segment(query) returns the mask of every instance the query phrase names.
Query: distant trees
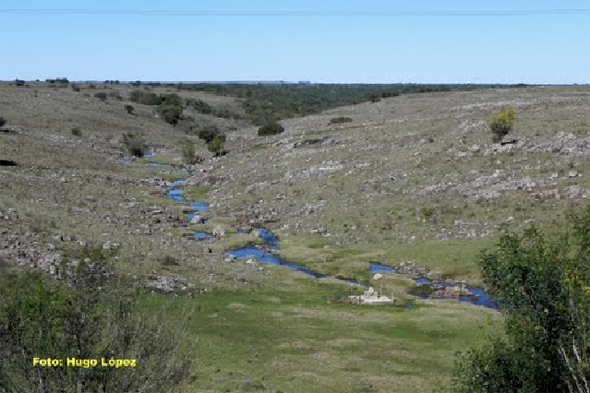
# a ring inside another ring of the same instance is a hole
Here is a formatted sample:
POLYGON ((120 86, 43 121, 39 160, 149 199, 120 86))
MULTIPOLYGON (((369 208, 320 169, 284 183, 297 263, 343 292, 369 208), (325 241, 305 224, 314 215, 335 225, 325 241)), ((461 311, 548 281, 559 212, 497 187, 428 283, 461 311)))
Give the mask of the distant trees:
POLYGON ((184 109, 182 98, 176 94, 158 94, 150 92, 144 92, 139 90, 135 90, 130 93, 129 98, 130 101, 145 105, 158 106, 156 112, 163 120, 172 125, 176 125, 181 118, 184 109))
POLYGON ((275 135, 284 132, 284 127, 279 124, 280 123, 274 122, 270 122, 265 125, 259 128, 258 133, 259 136, 275 135))
POLYGON ((494 143, 498 143, 501 142, 504 136, 508 135, 512 128, 516 118, 517 113, 515 109, 510 108, 506 108, 495 114, 488 120, 488 124, 493 134, 492 138, 494 143))
POLYGON ((577 214, 571 213, 568 224, 556 235, 543 233, 535 228, 531 228, 521 235, 508 233, 503 236, 495 249, 482 253, 479 262, 483 279, 490 292, 500 305, 504 318, 505 332, 490 339, 489 343, 483 347, 466 352, 458 362, 454 386, 456 392, 463 393, 553 393, 558 392, 589 393, 590 387, 590 204, 585 210, 577 214))
POLYGON ((19 87, 25 85, 26 81, 20 79, 16 79, 15 81, 15 85, 19 87))

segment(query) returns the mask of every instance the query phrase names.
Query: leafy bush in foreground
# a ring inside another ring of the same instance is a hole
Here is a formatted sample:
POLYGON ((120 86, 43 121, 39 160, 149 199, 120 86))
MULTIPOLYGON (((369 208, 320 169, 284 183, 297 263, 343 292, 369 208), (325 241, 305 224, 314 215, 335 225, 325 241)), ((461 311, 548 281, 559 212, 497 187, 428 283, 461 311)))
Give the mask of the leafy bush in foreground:
POLYGON ((56 282, 36 272, 8 273, 0 278, 0 356, 0 391, 7 393, 36 392, 142 392, 149 393, 174 392, 189 376, 193 354, 180 348, 185 320, 180 320, 164 310, 154 311, 140 305, 138 290, 126 289, 113 274, 108 261, 110 257, 100 248, 82 250, 76 258, 76 263, 64 264, 59 270, 64 282, 56 282), (135 367, 101 367, 102 363, 115 359, 135 359, 135 367), (50 367, 34 366, 34 358, 63 360, 64 366, 50 367), (66 367, 69 358, 71 362, 80 361, 77 367, 66 367), (96 366, 89 362, 85 366, 82 362, 89 359, 96 360, 96 366))
POLYGON ((271 122, 259 128, 258 133, 259 136, 274 135, 284 132, 284 127, 282 126, 278 123, 275 122, 271 122))
POLYGON ((545 234, 534 228, 528 229, 523 235, 509 234, 503 235, 496 249, 482 253, 479 262, 484 282, 500 305, 505 318, 505 332, 491 339, 485 347, 468 351, 458 360, 455 380, 456 392, 465 393, 509 393, 516 392, 547 393, 564 392, 587 393, 590 379, 590 348, 588 340, 590 336, 590 204, 580 215, 571 214, 569 223, 557 237, 545 234))

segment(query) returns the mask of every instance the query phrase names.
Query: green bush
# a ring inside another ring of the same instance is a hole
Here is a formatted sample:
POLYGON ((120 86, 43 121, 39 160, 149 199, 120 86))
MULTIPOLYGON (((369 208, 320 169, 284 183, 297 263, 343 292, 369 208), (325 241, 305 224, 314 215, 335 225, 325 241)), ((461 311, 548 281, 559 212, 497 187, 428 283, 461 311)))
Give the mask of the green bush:
POLYGON ((274 135, 284 132, 284 127, 279 124, 279 123, 275 122, 271 122, 259 128, 258 133, 259 136, 274 135))
POLYGON ((348 123, 353 121, 351 118, 347 117, 335 117, 330 120, 330 124, 335 124, 348 123))
POLYGON ((208 150, 209 151, 213 153, 217 153, 223 150, 224 144, 226 140, 226 139, 225 135, 217 135, 207 144, 208 150))
POLYGON ((511 108, 507 108, 493 115, 488 121, 488 123, 493 134, 493 142, 497 143, 501 142, 502 138, 507 135, 508 135, 512 128, 515 121, 517 112, 511 108))
POLYGON ((502 236, 496 248, 482 253, 479 262, 483 280, 491 294, 501 306, 501 311, 504 316, 504 331, 491 339, 487 345, 463 354, 457 364, 457 370, 454 383, 455 391, 462 393, 505 393, 520 392, 543 393, 566 392, 587 392, 590 375, 590 350, 587 339, 590 335, 590 205, 580 214, 571 214, 568 223, 557 233, 543 233, 534 227, 527 230, 522 235, 507 233, 502 236))
POLYGON ((215 137, 221 134, 221 133, 219 129, 216 125, 212 124, 209 124, 204 126, 199 130, 197 134, 199 138, 203 140, 207 143, 211 142, 215 137))
POLYGON ((161 116, 163 120, 172 125, 176 125, 180 119, 183 112, 183 107, 175 104, 168 104, 164 103, 159 105, 157 109, 157 113, 161 116))
POLYGON ((135 108, 131 105, 125 105, 124 107, 128 114, 133 114, 135 108))
POLYGON ((154 393, 178 391, 180 385, 190 377, 190 369, 194 355, 180 346, 187 318, 174 316, 166 311, 167 303, 159 309, 149 309, 139 303, 140 295, 139 290, 129 289, 129 283, 123 284, 125 280, 114 275, 109 262, 111 256, 99 248, 81 250, 74 260, 69 258, 59 268, 60 283, 35 272, 11 272, 0 277, 0 344, 0 391, 7 393, 36 392, 139 392, 154 393), (134 367, 101 367, 103 359, 107 362, 112 358, 136 360, 134 367), (97 361, 97 367, 66 367, 68 359, 92 359, 97 361), (34 365, 34 358, 63 360, 64 366, 42 367, 34 365))
POLYGON ((129 153, 137 157, 143 157, 144 153, 149 149, 145 142, 141 136, 133 133, 124 133, 121 141, 126 147, 129 153))

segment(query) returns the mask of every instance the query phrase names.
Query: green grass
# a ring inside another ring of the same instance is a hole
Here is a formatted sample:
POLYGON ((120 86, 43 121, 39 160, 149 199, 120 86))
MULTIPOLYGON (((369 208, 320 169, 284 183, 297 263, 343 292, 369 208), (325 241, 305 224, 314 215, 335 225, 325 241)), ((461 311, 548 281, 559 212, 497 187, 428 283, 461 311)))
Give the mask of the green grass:
MULTIPOLYGON (((442 303, 436 306, 420 305, 409 313, 392 306, 367 307, 329 302, 331 297, 342 287, 306 280, 296 280, 298 288, 232 293, 219 292, 193 299, 179 298, 174 301, 181 310, 188 303, 198 305, 193 320, 187 330, 188 338, 197 342, 196 354, 198 378, 193 385, 196 390, 214 392, 235 391, 242 392, 254 390, 253 385, 265 386, 258 390, 311 393, 338 392, 418 392, 430 391, 446 382, 453 366, 453 354, 467 345, 480 343, 484 333, 498 317, 493 311, 455 303, 442 303)), ((160 302, 159 298, 150 297, 151 302, 160 302)))
POLYGON ((186 187, 183 189, 185 198, 189 201, 203 201, 203 199, 207 197, 207 196, 210 191, 210 187, 204 186, 196 186, 192 187, 186 187))

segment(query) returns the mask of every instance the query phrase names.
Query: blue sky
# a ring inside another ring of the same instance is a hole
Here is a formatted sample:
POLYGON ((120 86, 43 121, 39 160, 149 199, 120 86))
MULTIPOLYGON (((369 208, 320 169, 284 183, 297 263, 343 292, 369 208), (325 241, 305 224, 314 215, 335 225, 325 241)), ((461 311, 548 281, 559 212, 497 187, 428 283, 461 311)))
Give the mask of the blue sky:
POLYGON ((546 0, 445 1, 412 0, 126 0, 0 0, 0 79, 32 79, 64 76, 74 80, 165 80, 169 81, 230 80, 306 80, 323 83, 333 82, 388 83, 406 82, 423 83, 590 83, 590 11, 574 15, 524 14, 509 14, 510 11, 536 11, 560 9, 590 9, 590 1, 546 0), (254 12, 250 14, 218 15, 191 13, 176 15, 119 13, 95 14, 40 14, 6 13, 18 9, 45 9, 123 11, 231 11, 254 12), (310 13, 296 16, 287 14, 294 11, 310 13), (272 16, 260 14, 269 11, 277 11, 272 16), (346 15, 333 15, 337 12, 348 11, 346 15), (445 12, 437 15, 427 14, 434 11, 445 12), (461 15, 464 10, 475 13, 461 15))

